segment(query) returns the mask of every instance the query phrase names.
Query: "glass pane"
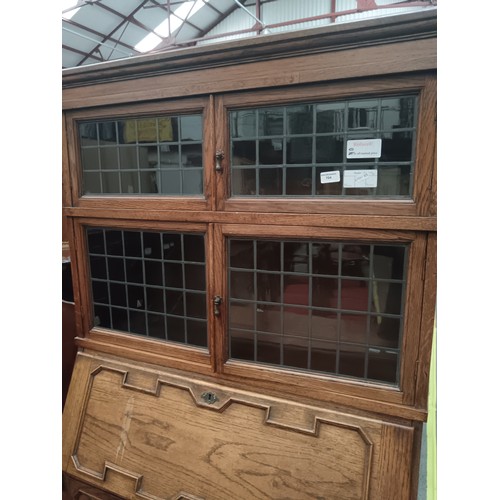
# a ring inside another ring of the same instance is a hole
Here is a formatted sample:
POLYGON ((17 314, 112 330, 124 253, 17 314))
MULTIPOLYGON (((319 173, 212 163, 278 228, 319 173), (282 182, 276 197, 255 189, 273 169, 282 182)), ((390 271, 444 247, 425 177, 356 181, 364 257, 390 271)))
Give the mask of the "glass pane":
MULTIPOLYGON (((160 150, 159 157, 160 163, 159 165, 161 169, 165 169, 172 168, 176 169, 180 167, 180 154, 178 145, 161 145, 160 150)), ((143 163, 144 166, 149 165, 147 161, 143 163)), ((147 148, 142 148, 143 150, 147 150, 147 148)))
POLYGON ((92 280, 92 293, 94 302, 104 304, 109 304, 108 288, 107 283, 102 281, 96 281, 92 280))
POLYGON ((94 305, 94 326, 96 327, 111 328, 111 323, 110 308, 106 306, 94 305))
POLYGON ((117 140, 116 129, 116 122, 112 121, 107 122, 102 122, 98 124, 99 143, 100 145, 111 144, 116 144, 117 140))
POLYGON ((259 194, 271 196, 272 195, 281 195, 283 191, 282 178, 283 172, 282 168, 275 169, 271 168, 259 169, 259 194))
POLYGON ((186 339, 186 331, 185 322, 184 318, 177 317, 173 316, 167 316, 167 338, 169 341, 185 343, 186 339))
POLYGON ((253 139, 252 141, 234 141, 232 144, 232 166, 251 165, 256 165, 256 143, 253 139))
POLYGON ((121 172, 120 176, 121 178, 121 192, 127 194, 139 193, 139 178, 137 172, 121 172))
POLYGON ((235 298, 241 299, 254 300, 254 274, 249 272, 232 271, 230 281, 230 297, 235 298))
POLYGON ((245 134, 235 131, 236 119, 240 120, 239 112, 232 112, 233 127, 231 144, 232 196, 303 196, 362 197, 366 198, 383 197, 409 197, 412 190, 416 125, 416 96, 402 96, 388 98, 357 99, 328 103, 290 105, 285 108, 269 108, 244 111, 250 116, 252 129, 255 112, 258 118, 258 133, 254 142, 253 133, 245 134), (382 139, 381 156, 357 151, 356 158, 346 158, 346 140, 382 139), (271 170, 258 167, 284 164, 288 165, 302 165, 308 169, 292 171, 279 169, 271 170), (352 171, 374 170, 369 174, 361 173, 354 178, 352 171), (283 130, 283 119, 286 115, 286 130, 283 130), (243 171, 235 170, 243 166, 249 167, 243 171), (244 136, 247 140, 235 139, 244 136), (255 170, 250 167, 256 163, 255 170), (395 162, 403 163, 396 166, 395 162))
POLYGON ((180 122, 181 140, 202 141, 202 119, 201 115, 189 115, 180 117, 180 122))
POLYGON ((130 323, 130 331, 142 335, 147 335, 147 327, 146 316, 145 312, 135 311, 129 311, 130 323))
POLYGON ((140 192, 146 194, 150 193, 151 194, 156 194, 160 193, 158 173, 155 171, 151 171, 143 170, 139 172, 140 192))
POLYGON ((122 232, 120 231, 107 230, 105 233, 106 253, 109 255, 123 255, 123 247, 122 232))
POLYGON ((83 172, 83 194, 97 194, 101 193, 101 178, 100 173, 90 172, 83 172))
POLYGON ((239 111, 231 112, 230 116, 231 128, 231 136, 236 138, 239 137, 256 137, 256 110, 243 110, 239 111))
POLYGON ((204 293, 186 292, 185 296, 186 304, 186 315, 190 317, 203 319, 206 318, 206 297, 204 293))
MULTIPOLYGON (((124 331, 126 332, 130 330, 127 311, 126 309, 111 307, 111 314, 112 328, 118 330, 124 331)), ((130 320, 134 319, 134 327, 138 326, 141 331, 145 329, 143 324, 136 325, 137 321, 133 314, 130 320)))
POLYGON ((348 129, 364 129, 368 130, 377 128, 378 100, 362 100, 360 101, 351 101, 348 105, 348 129))
POLYGON ((103 147, 99 149, 100 157, 100 169, 112 169, 114 170, 119 168, 118 149, 114 147, 103 147))
POLYGON ((151 337, 163 340, 165 340, 165 316, 158 314, 147 314, 148 330, 148 335, 151 337))
POLYGON ((324 340, 335 341, 338 339, 338 333, 339 325, 338 314, 330 311, 318 310, 313 309, 311 313, 311 334, 312 338, 324 340))
POLYGON ((283 108, 272 108, 270 109, 262 109, 258 110, 258 122, 259 120, 258 130, 259 136, 283 135, 283 108))
POLYGON ((172 314, 180 316, 184 316, 184 295, 182 291, 170 290, 167 289, 165 292, 166 306, 166 311, 168 314, 172 314))
POLYGON ((336 373, 337 370, 336 365, 336 360, 337 350, 336 345, 328 342, 312 341, 311 344, 311 370, 319 371, 323 372, 336 373))
POLYGON ((254 269, 254 253, 253 255, 254 242, 250 240, 230 240, 230 249, 229 253, 230 257, 230 266, 237 268, 254 269))
POLYGON ((160 142, 175 142, 179 141, 179 117, 165 117, 158 120, 159 129, 158 133, 160 142))
MULTIPOLYGON (((281 277, 279 274, 265 273, 257 273, 257 301, 274 302, 281 302, 281 277)), ((249 276, 253 277, 253 273, 249 276)))
POLYGON ((181 158, 182 167, 199 167, 201 168, 203 164, 202 159, 202 144, 184 144, 181 149, 182 153, 181 158))
POLYGON ((97 144, 97 123, 81 123, 79 126, 79 131, 81 143, 82 146, 97 144))
POLYGON ((283 331, 285 335, 299 336, 305 338, 309 336, 309 318, 308 309, 305 307, 293 307, 285 306, 283 309, 283 331))
POLYGON ((313 132, 313 105, 301 105, 299 106, 295 106, 287 107, 287 134, 309 134, 313 132))
POLYGON ((185 286, 187 289, 198 290, 206 290, 205 279, 205 266, 201 265, 193 264, 185 264, 184 268, 185 276, 185 286))
POLYGON ((270 139, 268 140, 259 140, 259 165, 266 165, 283 164, 283 139, 270 139))
MULTIPOLYGON (((229 321, 233 333, 239 328, 247 330, 245 359, 262 362, 386 382, 397 383, 398 373, 394 371, 392 360, 387 373, 368 368, 368 349, 395 350, 396 366, 399 362, 399 343, 403 318, 405 245, 376 245, 364 242, 273 240, 247 240, 229 239, 229 287, 231 296, 239 300, 229 300, 229 321), (257 335, 256 345, 251 334, 257 335), (253 347, 258 354, 254 358, 253 347), (254 269, 254 247, 256 264, 254 269)), ((231 340, 231 348, 242 349, 242 344, 231 340)))
POLYGON ((397 351, 381 350, 373 348, 369 350, 368 361, 368 369, 367 378, 391 383, 395 383, 397 380, 398 356, 397 351))
POLYGON ((415 97, 402 97, 400 98, 392 98, 382 99, 381 104, 381 121, 380 128, 383 130, 392 130, 398 128, 410 128, 414 126, 415 110, 415 97))
POLYGON ((286 242, 283 244, 284 254, 284 272, 308 273, 309 269, 309 259, 308 244, 303 242, 286 242))
POLYGON ((370 246, 366 245, 344 245, 342 251, 341 274, 343 276, 369 277, 370 246))
POLYGON ((353 343, 363 344, 367 342, 368 322, 369 318, 367 315, 342 313, 340 324, 340 337, 342 341, 353 343))
POLYGON ((365 352, 364 347, 347 344, 340 344, 339 355, 339 369, 338 367, 339 374, 360 378, 364 378, 365 374, 365 352))
POLYGON ((286 169, 286 195, 308 196, 311 195, 312 187, 312 168, 295 167, 286 169))
POLYGON ((338 308, 338 278, 322 277, 312 277, 312 305, 316 307, 329 308, 338 308))
POLYGON ((257 309, 257 323, 256 327, 257 331, 271 333, 280 333, 282 329, 281 318, 281 306, 270 305, 266 304, 258 304, 257 309))
POLYGON ((192 195, 203 193, 202 157, 202 136, 203 120, 201 114, 178 117, 151 117, 91 123, 83 123, 79 125, 82 165, 84 171, 95 170, 94 175, 84 175, 83 193, 192 195), (200 170, 181 175, 180 168, 196 168, 200 170))
POLYGON ((89 253, 98 254, 104 254, 105 252, 104 233, 102 229, 87 229, 88 241, 88 247, 89 253))
POLYGON ((125 272, 124 263, 123 259, 119 258, 107 258, 108 274, 108 279, 115 281, 125 281, 125 272))
MULTIPOLYGON (((109 286, 110 292, 111 304, 116 306, 127 307, 127 292, 125 284, 115 283, 110 283, 109 286)), ((94 299, 95 301, 95 296, 94 299)))
POLYGON ((164 233, 163 236, 163 258, 166 260, 182 260, 181 234, 174 234, 164 233))
POLYGON ((262 270, 281 271, 281 243, 274 241, 257 241, 257 268, 262 270))
MULTIPOLYGON (((135 164, 132 162, 130 167, 125 167, 121 165, 122 168, 137 168, 137 166, 141 169, 145 169, 158 168, 159 166, 158 148, 155 144, 151 146, 140 146, 136 149, 134 148, 138 157, 135 158, 135 164)), ((121 148, 120 152, 124 150, 127 152, 131 149, 129 148, 121 148)), ((130 151, 129 155, 132 161, 134 159, 130 151)))
POLYGON ((341 281, 341 308, 344 310, 349 310, 368 311, 368 291, 369 293, 368 281, 343 279, 341 281))
POLYGON ((148 261, 150 260, 144 262, 145 268, 145 275, 146 283, 153 285, 163 286, 163 280, 162 263, 155 261, 148 261))
POLYGON ((344 160, 344 141, 342 137, 332 136, 316 137, 316 163, 342 163, 344 160))
POLYGON ((102 172, 102 187, 104 193, 112 194, 116 194, 120 193, 120 185, 119 172, 102 172))
POLYGON ((184 244, 184 257, 185 261, 201 262, 204 263, 205 261, 205 250, 204 237, 200 235, 192 235, 186 234, 183 236, 184 244))
POLYGON ((203 173, 201 169, 194 170, 182 171, 182 184, 183 188, 182 190, 183 194, 194 194, 194 195, 203 193, 203 173))
POLYGON ((251 169, 233 169, 231 176, 231 191, 233 195, 256 195, 256 171, 251 169))
POLYGON ((285 366, 294 367, 302 369, 308 369, 308 354, 309 348, 307 340, 293 338, 285 338, 283 344, 283 363, 285 366))
POLYGON ((380 160, 389 162, 402 161, 410 162, 412 158, 413 136, 412 132, 394 132, 390 133, 386 133, 382 135, 382 148, 380 160))
POLYGON ((247 360, 254 361, 254 335, 250 333, 243 332, 232 330, 229 332, 230 338, 230 356, 236 359, 247 360))
POLYGON ((164 301, 164 294, 163 289, 159 288, 147 287, 146 289, 147 311, 153 311, 162 313, 165 312, 164 301))
POLYGON ((161 190, 162 194, 181 194, 181 173, 179 170, 165 171, 162 170, 160 173, 161 185, 161 190))
POLYGON ((126 259, 125 262, 127 281, 133 283, 143 283, 144 281, 143 271, 142 260, 136 259, 126 259))
POLYGON ((316 104, 316 129, 317 133, 343 132, 345 128, 345 111, 346 105, 342 102, 338 103, 316 104))
POLYGON ((399 318, 389 317, 379 314, 371 316, 370 321, 370 332, 369 343, 374 346, 381 346, 393 348, 399 348, 399 341, 401 322, 399 318))
POLYGON ((281 344, 279 336, 269 335, 257 335, 257 361, 264 363, 280 364, 281 350, 281 344))
POLYGON ((145 300, 144 287, 140 286, 132 285, 128 285, 127 287, 128 307, 134 309, 145 309, 145 300))
POLYGON ((176 288, 183 289, 183 271, 182 264, 168 262, 164 264, 165 282, 165 286, 171 288, 176 288))
POLYGON ((306 163, 308 164, 312 162, 312 138, 308 137, 299 137, 295 138, 291 138, 287 140, 287 147, 286 164, 302 164, 306 163))
POLYGON ((82 168, 85 170, 97 170, 100 168, 99 157, 99 150, 96 148, 86 148, 82 150, 82 168))
POLYGON ((247 329, 254 330, 255 326, 255 305, 252 303, 242 303, 234 301, 231 301, 229 313, 229 322, 230 328, 247 329))
POLYGON ((191 345, 203 347, 207 347, 208 343, 207 334, 207 326, 205 321, 186 320, 187 338, 187 343, 191 345))
POLYGON ((107 279, 106 263, 106 259, 104 257, 100 257, 90 256, 90 263, 91 275, 96 278, 107 279))
POLYGON ((287 304, 308 305, 310 304, 309 293, 309 278, 300 276, 288 275, 284 275, 284 293, 283 302, 287 304))

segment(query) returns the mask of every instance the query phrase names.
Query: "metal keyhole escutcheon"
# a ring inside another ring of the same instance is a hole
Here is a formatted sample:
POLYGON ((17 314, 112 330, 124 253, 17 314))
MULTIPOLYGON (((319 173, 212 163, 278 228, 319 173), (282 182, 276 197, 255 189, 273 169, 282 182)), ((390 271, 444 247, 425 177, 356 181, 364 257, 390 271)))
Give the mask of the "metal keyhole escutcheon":
POLYGON ((211 392, 204 392, 201 396, 201 397, 205 402, 206 403, 211 405, 218 401, 218 398, 215 393, 211 392))

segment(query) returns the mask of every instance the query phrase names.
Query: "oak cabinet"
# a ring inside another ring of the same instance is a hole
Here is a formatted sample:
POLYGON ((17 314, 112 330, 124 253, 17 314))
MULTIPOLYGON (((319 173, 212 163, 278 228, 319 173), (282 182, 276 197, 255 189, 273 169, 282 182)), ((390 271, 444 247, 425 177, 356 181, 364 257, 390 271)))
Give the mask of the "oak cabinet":
POLYGON ((63 98, 66 149, 64 199, 71 246, 79 350, 64 413, 63 468, 71 485, 76 481, 122 498, 415 498, 421 430, 425 418, 435 296, 436 211, 435 154, 435 15, 428 13, 356 24, 356 44, 345 45, 350 34, 342 27, 321 28, 295 38, 291 34, 225 44, 226 52, 207 47, 189 49, 184 56, 173 53, 64 71, 63 98), (407 22, 415 23, 413 35, 401 40, 407 22))

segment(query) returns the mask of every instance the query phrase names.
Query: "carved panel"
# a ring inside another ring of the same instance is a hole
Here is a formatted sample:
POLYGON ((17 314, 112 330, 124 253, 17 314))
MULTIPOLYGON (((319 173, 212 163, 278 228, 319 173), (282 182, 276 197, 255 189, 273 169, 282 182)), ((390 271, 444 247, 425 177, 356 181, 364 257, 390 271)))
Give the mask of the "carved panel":
POLYGON ((79 354, 63 419, 63 468, 67 474, 95 488, 126 499, 168 500, 301 499, 409 499, 411 490, 411 461, 414 431, 411 425, 361 416, 235 389, 179 372, 88 354, 79 354))

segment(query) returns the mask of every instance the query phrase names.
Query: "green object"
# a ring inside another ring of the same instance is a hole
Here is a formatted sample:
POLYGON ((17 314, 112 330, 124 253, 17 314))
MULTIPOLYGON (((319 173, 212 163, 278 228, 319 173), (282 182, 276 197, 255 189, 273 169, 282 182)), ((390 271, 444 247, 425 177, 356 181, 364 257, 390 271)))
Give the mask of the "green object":
POLYGON ((437 435, 436 406, 437 387, 436 380, 437 376, 436 367, 436 348, 437 344, 436 340, 437 332, 436 321, 434 327, 430 371, 429 389, 428 406, 427 437, 427 500, 437 500, 437 435))

